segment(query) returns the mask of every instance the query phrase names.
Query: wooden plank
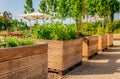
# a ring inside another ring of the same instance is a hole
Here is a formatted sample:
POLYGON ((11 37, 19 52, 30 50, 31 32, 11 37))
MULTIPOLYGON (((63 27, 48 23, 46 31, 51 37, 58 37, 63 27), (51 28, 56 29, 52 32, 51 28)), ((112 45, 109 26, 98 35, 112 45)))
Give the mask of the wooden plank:
POLYGON ((49 73, 50 72, 60 74, 58 75, 62 76, 73 70, 78 67, 82 64, 82 61, 78 62, 77 64, 75 64, 69 68, 65 70, 61 70, 63 71, 59 70, 48 68, 49 73))
POLYGON ((103 34, 105 35, 99 35, 98 40, 98 50, 101 51, 102 51, 107 48, 107 34, 103 34))
POLYGON ((46 53, 47 48, 46 45, 48 44, 38 44, 40 45, 36 45, 32 46, 33 45, 29 46, 18 47, 10 48, 6 48, 0 49, 0 62, 8 61, 11 60, 24 57, 30 56, 42 53, 46 53))
POLYGON ((91 56, 98 52, 98 36, 86 36, 88 37, 84 37, 83 45, 83 49, 82 56, 87 58, 87 59, 91 56))
POLYGON ((77 63, 78 63, 79 60, 79 63, 82 59, 82 55, 81 57, 82 51, 82 43, 83 39, 81 38, 79 39, 77 39, 65 41, 48 40, 39 40, 36 42, 42 42, 40 41, 45 42, 49 43, 48 44, 48 68, 51 69, 58 71, 63 71, 67 69, 77 63), (72 60, 71 63, 69 63, 67 64, 66 62, 70 62, 68 61, 72 60))
POLYGON ((83 40, 81 37, 80 39, 76 39, 76 40, 64 41, 64 50, 63 51, 65 52, 63 53, 63 66, 65 71, 65 70, 71 67, 71 66, 73 66, 74 64, 77 64, 78 62, 82 61, 82 44, 84 43, 82 42, 83 40), (69 62, 69 63, 66 63, 66 62, 69 62), (70 60, 71 60, 71 61, 70 60), (70 62, 69 61, 70 61, 70 62))
POLYGON ((107 34, 107 47, 114 45, 113 44, 113 34, 107 34))
POLYGON ((29 46, 21 47, 6 49, 2 49, 1 48, 0 55, 5 56, 1 53, 7 52, 6 54, 9 53, 6 57, 1 58, 0 63, 0 79, 47 79, 48 68, 47 67, 47 44, 41 44, 42 45, 37 45, 29 46), (22 51, 20 54, 20 50, 22 50, 22 48, 25 50, 23 51, 27 53, 22 53, 22 51), (28 51, 28 49, 32 49, 32 51, 28 51), (11 59, 8 58, 10 57, 13 56, 13 58, 11 59), (17 49, 17 50, 15 50, 14 53, 13 51, 13 49, 16 49, 17 49), (19 57, 19 56, 21 53, 21 57, 19 57), (17 51, 18 50, 19 50, 18 52, 17 54, 17 51), (5 60, 2 59, 5 58, 5 60), (29 53, 31 54, 26 54, 29 53), (11 55, 9 54, 12 54, 13 55, 11 55), (43 47, 41 46, 43 45, 43 47), (4 50, 4 52, 2 51, 4 50), (18 54, 18 56, 16 55, 18 54), (26 55, 23 55, 24 54, 26 55))
POLYGON ((44 42, 48 43, 48 68, 60 70, 63 70, 62 64, 63 62, 62 63, 63 59, 62 61, 63 57, 62 59, 63 47, 63 41, 49 40, 37 40, 37 42, 44 42))
POLYGON ((113 37, 114 40, 120 40, 120 34, 114 34, 113 37))

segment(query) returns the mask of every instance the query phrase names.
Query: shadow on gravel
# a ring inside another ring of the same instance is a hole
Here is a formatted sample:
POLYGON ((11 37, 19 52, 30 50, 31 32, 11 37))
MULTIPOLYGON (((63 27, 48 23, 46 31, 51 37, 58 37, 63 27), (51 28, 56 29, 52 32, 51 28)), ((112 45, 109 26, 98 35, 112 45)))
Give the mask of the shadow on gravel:
POLYGON ((107 50, 101 54, 100 54, 88 61, 88 63, 85 63, 77 68, 71 72, 66 75, 91 75, 106 74, 110 74, 119 73, 120 75, 120 45, 116 50, 116 48, 114 45, 112 48, 111 46, 109 50, 107 50))

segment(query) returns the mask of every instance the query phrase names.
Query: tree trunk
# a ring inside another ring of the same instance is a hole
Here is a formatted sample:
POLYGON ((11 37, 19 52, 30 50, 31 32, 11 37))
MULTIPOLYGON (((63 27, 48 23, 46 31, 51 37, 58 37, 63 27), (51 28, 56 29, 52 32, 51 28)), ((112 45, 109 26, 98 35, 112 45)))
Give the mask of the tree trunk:
MULTIPOLYGON (((111 20, 111 26, 113 27, 114 15, 115 14, 111 14, 110 16, 111 20)), ((111 29, 112 31, 113 33, 113 28, 111 29)))
POLYGON ((78 20, 76 21, 77 23, 77 38, 79 38, 81 34, 82 22, 82 16, 80 15, 78 20))
POLYGON ((112 14, 110 15, 111 21, 112 23, 114 19, 114 14, 112 14))
POLYGON ((88 23, 89 14, 85 15, 87 16, 86 19, 87 17, 87 21, 88 23))

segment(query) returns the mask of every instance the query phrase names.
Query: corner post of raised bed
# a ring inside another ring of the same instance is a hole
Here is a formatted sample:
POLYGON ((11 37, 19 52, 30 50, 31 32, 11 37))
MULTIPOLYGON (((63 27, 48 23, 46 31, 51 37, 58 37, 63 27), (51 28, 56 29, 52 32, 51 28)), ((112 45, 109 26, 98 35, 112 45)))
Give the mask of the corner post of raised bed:
POLYGON ((105 35, 98 35, 98 47, 99 53, 100 53, 105 50, 107 49, 107 34, 103 34, 105 35))
POLYGON ((83 53, 82 51, 83 62, 88 62, 88 59, 93 57, 98 54, 98 36, 93 35, 95 36, 90 36, 84 37, 83 46, 83 53))
POLYGON ((107 48, 111 47, 112 45, 113 47, 113 34, 107 34, 107 48))
POLYGON ((82 58, 83 62, 87 62, 88 60, 89 52, 88 54, 89 50, 88 48, 89 46, 89 41, 87 37, 84 37, 83 42, 83 47, 82 54, 82 58))

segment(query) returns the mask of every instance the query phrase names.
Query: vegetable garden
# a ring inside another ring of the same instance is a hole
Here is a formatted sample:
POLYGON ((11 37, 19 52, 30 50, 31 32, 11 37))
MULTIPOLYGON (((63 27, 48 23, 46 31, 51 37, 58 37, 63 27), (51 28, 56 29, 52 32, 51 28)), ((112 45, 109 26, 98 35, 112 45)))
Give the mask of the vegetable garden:
MULTIPOLYGON (((40 71, 41 75, 43 70, 43 76, 41 77, 47 79, 46 74, 47 76, 47 71, 54 72, 59 74, 62 75, 66 74, 69 69, 74 69, 71 67, 76 66, 82 64, 82 62, 86 62, 89 58, 93 57, 98 54, 99 51, 103 51, 107 49, 108 47, 113 45, 113 34, 116 33, 120 33, 120 21, 114 21, 114 13, 120 11, 120 2, 116 0, 86 0, 40 0, 39 8, 38 11, 44 13, 49 14, 58 18, 58 22, 55 22, 54 19, 43 19, 41 20, 47 21, 47 20, 51 21, 50 23, 36 24, 33 25, 33 27, 28 26, 27 23, 22 20, 13 19, 12 14, 8 13, 10 18, 8 22, 5 22, 3 17, 0 17, 0 26, 1 24, 0 31, 1 40, 0 43, 2 44, 6 44, 6 45, 5 49, 3 47, 5 46, 1 46, 1 49, 0 53, 4 53, 1 51, 6 49, 8 50, 12 48, 19 51, 15 51, 14 54, 15 56, 17 52, 17 54, 14 59, 17 61, 15 58, 20 58, 21 62, 22 60, 20 57, 26 58, 25 57, 33 57, 33 61, 38 64, 39 59, 43 58, 44 64, 41 60, 40 63, 39 63, 40 66, 36 65, 41 72, 40 71), (84 16, 85 18, 86 15, 88 20, 88 16, 93 17, 95 17, 96 13, 97 14, 99 18, 103 18, 103 20, 95 20, 95 22, 83 22, 84 16), (63 21, 68 18, 72 18, 73 19, 75 23, 71 24, 64 24, 63 21), (44 68, 41 71, 40 67, 44 68), (21 51, 23 47, 24 51, 21 51), (41 43, 41 42, 47 42, 45 43, 41 43), (37 54, 37 59, 35 58, 36 56, 37 54), (41 62, 43 64, 41 65, 40 64, 41 62), (40 44, 40 45, 36 45, 36 44, 40 44), (22 54, 19 53, 22 52, 22 54), (30 47, 30 52, 29 50, 30 47)), ((34 10, 32 0, 26 0, 26 2, 24 8, 25 8, 24 12, 25 14, 34 12, 34 10)), ((34 68, 31 64, 31 62, 30 61, 30 66, 34 68)), ((37 74, 36 70, 32 70, 37 74)), ((35 73, 34 78, 37 78, 35 73)), ((26 20, 30 21, 30 18, 26 20)), ((29 58, 25 59, 29 60, 29 58)), ((32 76, 31 79, 33 79, 32 76)), ((11 52, 14 50, 10 51, 11 52)), ((16 72, 19 73, 21 72, 16 72)))

